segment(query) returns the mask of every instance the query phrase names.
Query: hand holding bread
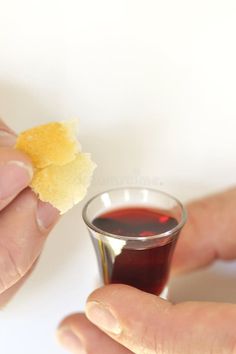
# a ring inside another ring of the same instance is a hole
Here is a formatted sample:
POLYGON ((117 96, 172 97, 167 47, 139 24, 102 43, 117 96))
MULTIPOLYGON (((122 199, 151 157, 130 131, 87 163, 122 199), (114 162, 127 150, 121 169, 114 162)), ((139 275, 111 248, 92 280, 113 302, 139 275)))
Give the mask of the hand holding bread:
POLYGON ((18 136, 0 119, 0 228, 1 232, 0 245, 0 307, 5 304, 22 284, 31 271, 41 252, 47 236, 59 219, 59 214, 64 213, 77 203, 85 196, 95 165, 91 160, 89 155, 82 153, 74 131, 74 125, 70 123, 51 123, 47 125, 31 129, 18 136))

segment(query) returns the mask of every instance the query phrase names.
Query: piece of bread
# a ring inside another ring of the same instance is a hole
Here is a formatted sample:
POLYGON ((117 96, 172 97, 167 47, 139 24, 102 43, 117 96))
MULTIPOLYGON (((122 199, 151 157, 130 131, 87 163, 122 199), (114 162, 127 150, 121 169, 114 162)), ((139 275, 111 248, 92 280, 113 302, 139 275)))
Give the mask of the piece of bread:
POLYGON ((51 123, 30 129, 20 134, 16 143, 16 148, 27 154, 31 159, 35 168, 35 172, 30 186, 42 201, 51 203, 55 207, 63 214, 66 212, 85 197, 94 170, 96 166, 92 161, 89 154, 80 152, 80 146, 76 137, 76 127, 75 122, 63 122, 59 123, 51 123))
POLYGON ((68 122, 55 122, 33 128, 21 133, 17 139, 16 148, 26 153, 32 160, 34 167, 39 168, 43 168, 52 164, 61 166, 72 161, 75 157, 76 153, 79 152, 80 148, 79 144, 76 138, 76 121, 70 121, 68 122))

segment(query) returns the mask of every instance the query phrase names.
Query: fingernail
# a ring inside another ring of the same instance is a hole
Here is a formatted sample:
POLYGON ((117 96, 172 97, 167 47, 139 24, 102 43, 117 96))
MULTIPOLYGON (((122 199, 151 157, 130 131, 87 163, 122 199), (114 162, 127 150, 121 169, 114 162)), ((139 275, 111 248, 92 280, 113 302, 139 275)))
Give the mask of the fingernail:
POLYGON ((89 320, 94 324, 103 330, 114 334, 120 334, 122 330, 118 320, 117 320, 115 316, 108 307, 104 305, 101 303, 94 301, 92 301, 87 303, 86 308, 86 314, 89 320))
POLYGON ((46 203, 39 200, 38 203, 37 210, 37 214, 36 216, 39 227, 43 232, 48 230, 49 228, 55 224, 59 217, 59 211, 50 204, 51 203, 46 203))
POLYGON ((4 200, 14 196, 29 185, 33 175, 33 170, 31 166, 27 165, 20 161, 12 161, 0 166, 0 200, 4 200))
POLYGON ((12 133, 6 132, 8 131, 0 130, 0 146, 6 146, 6 147, 10 146, 14 146, 16 142, 17 136, 12 133))
POLYGON ((80 354, 86 354, 86 352, 83 346, 80 338, 74 333, 69 329, 60 329, 57 334, 59 341, 63 347, 64 347, 73 353, 80 354))

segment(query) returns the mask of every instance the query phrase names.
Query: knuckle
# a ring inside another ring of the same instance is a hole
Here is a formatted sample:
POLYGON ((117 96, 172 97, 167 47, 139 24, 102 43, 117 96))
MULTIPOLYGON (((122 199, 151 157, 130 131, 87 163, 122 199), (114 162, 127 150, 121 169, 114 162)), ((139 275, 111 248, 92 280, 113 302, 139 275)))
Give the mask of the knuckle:
POLYGON ((10 251, 7 247, 0 244, 0 294, 2 293, 14 284, 23 276, 23 272, 22 271, 18 265, 10 251))

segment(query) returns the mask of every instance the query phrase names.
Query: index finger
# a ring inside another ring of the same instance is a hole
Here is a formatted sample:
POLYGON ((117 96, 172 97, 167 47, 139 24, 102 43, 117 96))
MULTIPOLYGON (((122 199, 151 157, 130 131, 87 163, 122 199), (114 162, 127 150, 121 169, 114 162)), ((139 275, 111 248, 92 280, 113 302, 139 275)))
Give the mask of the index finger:
POLYGON ((28 186, 31 181, 33 174, 33 167, 29 158, 23 153, 13 148, 15 144, 17 135, 4 123, 2 119, 0 119, 0 211, 12 202, 13 199, 23 190, 28 186))
POLYGON ((188 207, 188 221, 181 234, 177 244, 173 260, 173 273, 179 273, 186 272, 209 265, 218 259, 223 260, 231 260, 236 258, 236 219, 235 215, 236 205, 236 188, 232 188, 224 192, 204 198, 200 200, 190 203, 188 207))
MULTIPOLYGON (((217 354, 231 354, 235 353, 236 344, 235 329, 236 305, 232 304, 201 302, 185 302, 177 304, 173 304, 154 295, 149 294, 125 285, 116 284, 112 284, 94 291, 88 298, 86 306, 86 316, 91 322, 110 337, 136 354, 172 353, 173 354, 192 354, 203 353, 208 354, 212 353, 217 354)), ((76 325, 69 320, 67 324, 76 325)), ((83 333, 87 337, 89 336, 84 331, 83 333)), ((93 331, 93 327, 90 327, 90 331, 93 331)))
POLYGON ((13 146, 15 145, 17 136, 15 132, 0 118, 0 146, 4 146, 6 147, 13 146))

